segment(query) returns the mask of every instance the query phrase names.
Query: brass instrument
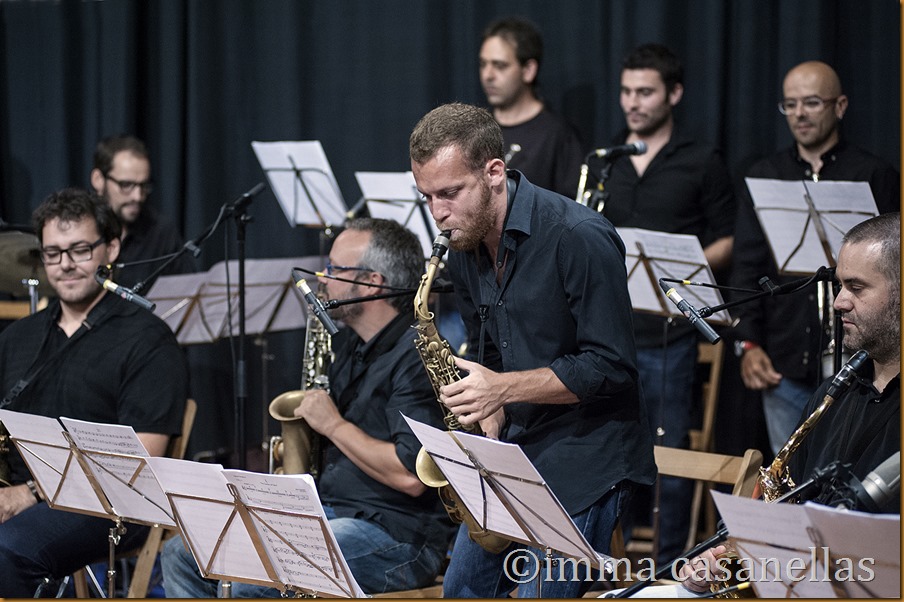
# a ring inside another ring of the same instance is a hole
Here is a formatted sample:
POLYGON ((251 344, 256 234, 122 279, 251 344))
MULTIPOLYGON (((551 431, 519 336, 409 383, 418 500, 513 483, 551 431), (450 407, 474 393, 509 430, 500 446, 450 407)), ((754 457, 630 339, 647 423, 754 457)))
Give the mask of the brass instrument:
POLYGON ((822 402, 795 431, 779 452, 776 457, 768 468, 760 468, 760 473, 758 477, 758 485, 765 501, 772 502, 796 487, 788 467, 788 461, 804 439, 814 427, 835 400, 851 383, 855 374, 865 362, 868 357, 868 353, 862 349, 852 356, 848 363, 842 368, 834 378, 822 402))
POLYGON ((577 203, 587 206, 591 192, 586 190, 586 187, 589 171, 588 163, 584 162, 580 168, 580 174, 577 194, 575 199, 577 203))
POLYGON ((8 457, 10 449, 10 438, 4 426, 0 422, 0 487, 6 487, 11 485, 11 469, 9 463, 8 457))
POLYGON ((269 414, 281 423, 281 436, 271 437, 269 451, 269 473, 296 474, 307 473, 317 478, 319 471, 320 435, 312 430, 304 420, 294 415, 294 411, 301 403, 307 390, 329 388, 327 372, 333 358, 331 338, 320 321, 312 313, 307 318, 301 389, 284 392, 272 400, 269 406, 269 414))
MULTIPOLYGON (((439 402, 441 386, 461 380, 449 343, 440 336, 433 321, 434 314, 428 309, 428 298, 442 256, 448 248, 450 231, 440 232, 434 242, 433 251, 426 272, 422 277, 414 301, 415 316, 417 320, 415 327, 418 333, 415 343, 439 402)), ((416 459, 416 472, 419 479, 427 486, 436 488, 448 514, 453 521, 467 524, 470 539, 491 553, 499 553, 509 545, 509 540, 491 533, 482 527, 468 510, 425 449, 421 447, 416 459)), ((449 430, 463 430, 473 434, 482 435, 479 425, 462 425, 454 414, 441 404, 445 413, 444 422, 449 430)))

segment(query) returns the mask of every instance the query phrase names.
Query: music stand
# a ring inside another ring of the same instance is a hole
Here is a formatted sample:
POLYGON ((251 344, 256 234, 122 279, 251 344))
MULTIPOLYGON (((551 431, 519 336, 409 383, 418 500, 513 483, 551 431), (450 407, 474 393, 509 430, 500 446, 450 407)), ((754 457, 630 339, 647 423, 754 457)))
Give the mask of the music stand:
POLYGON ((415 180, 411 171, 405 172, 354 172, 371 216, 395 221, 412 231, 420 241, 426 258, 431 255, 433 242, 439 232, 422 197, 417 190, 415 180))
MULTIPOLYGON (((721 293, 715 287, 715 280, 698 238, 691 235, 667 233, 636 228, 616 228, 624 243, 626 250, 626 268, 628 276, 628 287, 633 309, 638 312, 664 316, 685 316, 665 295, 658 283, 660 278, 684 281, 672 284, 681 296, 697 307, 718 305, 723 303, 721 293), (688 285, 693 280, 694 286, 688 285)), ((713 314, 710 321, 726 325, 731 319, 725 310, 713 314)))
POLYGON ((151 467, 166 492, 187 546, 205 578, 234 581, 269 587, 306 596, 365 597, 343 557, 322 507, 312 478, 308 475, 273 475, 234 470, 223 470, 221 466, 167 458, 151 458, 151 467))
POLYGON ((125 529, 122 522, 130 522, 150 526, 176 526, 166 498, 147 466, 149 455, 130 426, 95 423, 65 418, 58 419, 0 409, 0 418, 50 508, 110 519, 114 524, 109 533, 108 594, 113 597, 115 590, 115 550, 125 529))
POLYGON ((587 563, 603 572, 615 572, 615 559, 595 551, 519 446, 457 431, 444 431, 404 416, 407 423, 480 526, 498 535, 545 551, 550 558, 552 551, 587 563))
MULTIPOLYGON (((158 279, 147 298, 156 304, 155 314, 166 322, 176 335, 179 343, 184 345, 210 343, 230 335, 228 308, 232 308, 232 333, 236 332, 238 320, 236 300, 238 295, 238 289, 227 290, 227 268, 232 275, 237 268, 237 260, 216 263, 206 273, 164 276, 158 279)), ((323 262, 319 256, 247 260, 246 299, 246 332, 252 335, 305 328, 307 305, 291 276, 291 268, 298 267, 320 270, 323 262)), ((231 286, 235 287, 235 279, 230 278, 231 286)))
POLYGON ((347 216, 344 201, 320 141, 295 141, 267 142, 253 141, 251 145, 262 168, 266 174, 272 189, 291 226, 304 226, 328 229, 329 227, 342 224, 347 216))
POLYGON ((745 178, 757 216, 768 241, 773 258, 780 274, 801 275, 811 274, 824 264, 834 268, 843 235, 855 225, 878 214, 873 195, 867 182, 830 181, 826 180, 815 182, 807 180, 789 181, 754 178, 745 178))
POLYGON ((822 598, 847 597, 858 592, 873 597, 900 597, 900 515, 872 515, 811 504, 770 504, 760 500, 742 498, 712 491, 713 498, 730 534, 729 538, 739 555, 751 569, 753 586, 759 598, 813 597, 822 598), (836 560, 846 557, 853 564, 852 580, 840 580, 836 560), (876 552, 865 579, 857 579, 856 574, 866 572, 858 565, 866 553, 876 552), (850 557, 838 552, 842 551, 855 553, 850 557))

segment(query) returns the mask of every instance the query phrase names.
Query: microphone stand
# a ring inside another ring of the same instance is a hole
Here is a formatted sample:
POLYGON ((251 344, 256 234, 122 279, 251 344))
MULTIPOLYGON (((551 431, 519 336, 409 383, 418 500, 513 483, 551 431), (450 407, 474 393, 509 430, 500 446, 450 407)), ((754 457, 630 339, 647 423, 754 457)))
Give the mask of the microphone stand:
MULTIPOLYGON (((607 158, 603 158, 603 165, 600 170, 596 189, 592 193, 587 206, 602 214, 606 203, 610 195, 609 191, 605 190, 605 184, 609 178, 612 166, 612 161, 607 158)), ((590 158, 596 155, 591 152, 585 159, 585 164, 590 158)))
MULTIPOLYGON (((678 574, 673 568, 679 561, 692 559, 707 550, 726 540, 729 534, 728 530, 723 524, 714 535, 658 569, 653 577, 637 582, 612 597, 619 598, 627 598, 657 581, 673 573, 678 574)), ((849 470, 850 464, 844 464, 839 461, 834 461, 825 467, 815 469, 809 479, 799 486, 776 499, 773 503, 783 503, 798 497, 814 488, 827 480, 837 478, 839 474, 849 470)))

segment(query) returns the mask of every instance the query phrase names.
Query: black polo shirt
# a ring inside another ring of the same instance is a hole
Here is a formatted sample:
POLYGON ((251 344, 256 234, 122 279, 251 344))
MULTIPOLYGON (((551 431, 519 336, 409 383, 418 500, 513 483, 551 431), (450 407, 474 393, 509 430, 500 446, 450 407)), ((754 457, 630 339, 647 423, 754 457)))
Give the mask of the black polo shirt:
MULTIPOLYGON (((415 473, 415 458, 421 446, 401 415, 444 429, 442 411, 414 343, 417 333, 411 328, 412 316, 406 313, 398 316, 366 344, 348 327, 333 337, 333 347, 336 357, 329 371, 331 394, 342 416, 375 439, 392 442, 403 465, 411 472, 415 473)), ((335 510, 337 516, 369 520, 383 527, 398 541, 419 545, 426 544, 444 553, 452 533, 452 524, 442 506, 436 490, 428 488, 424 494, 415 498, 376 481, 359 468, 333 444, 324 438, 322 450, 322 469, 319 481, 321 501, 335 510)))

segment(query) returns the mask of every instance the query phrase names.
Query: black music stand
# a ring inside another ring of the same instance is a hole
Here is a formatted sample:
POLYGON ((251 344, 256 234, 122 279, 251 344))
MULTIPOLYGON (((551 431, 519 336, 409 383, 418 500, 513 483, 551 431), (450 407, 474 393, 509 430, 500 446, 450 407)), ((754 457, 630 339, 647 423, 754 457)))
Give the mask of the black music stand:
POLYGON ((310 475, 273 475, 234 470, 223 470, 220 466, 167 458, 151 458, 151 467, 166 492, 185 542, 205 578, 241 582, 275 588, 287 596, 291 594, 307 597, 365 597, 345 561, 319 500, 316 487, 310 475))
POLYGON ((393 220, 411 230, 420 240, 426 258, 431 255, 433 242, 439 232, 422 196, 418 193, 412 172, 354 172, 369 212, 372 217, 393 220))

